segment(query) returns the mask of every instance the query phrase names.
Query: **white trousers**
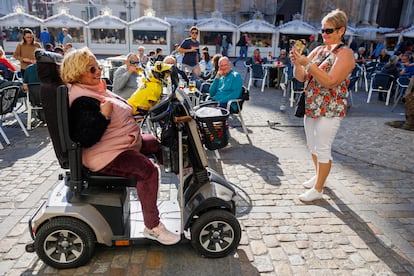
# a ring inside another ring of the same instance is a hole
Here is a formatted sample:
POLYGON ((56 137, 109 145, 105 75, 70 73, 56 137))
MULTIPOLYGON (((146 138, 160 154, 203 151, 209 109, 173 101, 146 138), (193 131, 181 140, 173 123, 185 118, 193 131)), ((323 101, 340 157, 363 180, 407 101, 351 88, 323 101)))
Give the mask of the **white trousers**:
POLYGON ((315 119, 305 116, 304 119, 304 127, 307 141, 307 145, 311 153, 317 156, 319 163, 329 163, 329 161, 333 159, 331 152, 332 144, 340 125, 342 118, 338 117, 329 118, 325 117, 320 117, 315 119))

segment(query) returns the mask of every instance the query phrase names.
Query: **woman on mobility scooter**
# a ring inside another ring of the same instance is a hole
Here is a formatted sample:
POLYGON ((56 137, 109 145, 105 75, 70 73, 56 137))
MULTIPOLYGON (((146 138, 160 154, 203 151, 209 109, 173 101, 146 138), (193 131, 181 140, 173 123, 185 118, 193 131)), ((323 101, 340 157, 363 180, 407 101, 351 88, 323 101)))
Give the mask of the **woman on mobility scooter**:
POLYGON ((180 241, 180 236, 167 230, 160 220, 157 205, 158 180, 159 176, 157 166, 146 156, 150 154, 162 155, 159 141, 152 134, 142 134, 140 128, 133 117, 133 111, 130 105, 123 99, 106 89, 105 83, 101 79, 102 67, 98 64, 95 56, 87 47, 70 52, 64 57, 61 69, 61 79, 68 84, 69 90, 70 118, 72 139, 81 144, 83 148, 82 153, 82 163, 92 171, 108 175, 120 176, 137 180, 136 188, 141 202, 145 226, 144 236, 166 245, 171 245, 180 241))

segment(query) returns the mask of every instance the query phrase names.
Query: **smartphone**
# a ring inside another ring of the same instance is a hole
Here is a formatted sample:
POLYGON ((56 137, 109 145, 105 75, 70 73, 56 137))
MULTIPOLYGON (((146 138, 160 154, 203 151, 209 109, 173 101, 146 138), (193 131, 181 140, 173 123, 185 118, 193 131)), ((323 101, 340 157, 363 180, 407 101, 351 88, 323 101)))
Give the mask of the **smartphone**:
POLYGON ((301 40, 296 40, 294 46, 298 49, 299 53, 302 53, 306 47, 301 40))

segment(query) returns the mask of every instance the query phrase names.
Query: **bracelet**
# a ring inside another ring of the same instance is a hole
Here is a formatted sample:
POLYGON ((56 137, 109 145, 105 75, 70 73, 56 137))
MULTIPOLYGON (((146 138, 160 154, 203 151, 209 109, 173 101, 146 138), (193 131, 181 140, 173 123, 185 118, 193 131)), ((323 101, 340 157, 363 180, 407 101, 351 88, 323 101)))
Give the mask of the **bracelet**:
POLYGON ((310 61, 308 64, 304 66, 306 74, 310 73, 309 72, 310 67, 311 63, 310 61))

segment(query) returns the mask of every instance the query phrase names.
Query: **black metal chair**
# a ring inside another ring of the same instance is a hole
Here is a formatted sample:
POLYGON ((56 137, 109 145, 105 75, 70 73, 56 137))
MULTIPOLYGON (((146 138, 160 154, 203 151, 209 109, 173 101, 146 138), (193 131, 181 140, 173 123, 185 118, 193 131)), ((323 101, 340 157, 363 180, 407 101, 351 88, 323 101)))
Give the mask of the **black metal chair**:
POLYGON ((265 69, 262 65, 263 64, 251 64, 249 68, 250 70, 250 74, 249 81, 247 89, 250 90, 250 88, 253 82, 256 81, 261 81, 261 92, 265 91, 264 90, 264 87, 266 83, 268 70, 265 69))
POLYGON ((113 87, 113 83, 111 79, 106 77, 102 77, 103 80, 105 81, 107 89, 111 91, 112 91, 113 87))
POLYGON ((389 102, 393 85, 394 80, 394 76, 384 73, 374 73, 371 79, 369 93, 368 91, 367 103, 369 103, 373 92, 384 93, 386 93, 386 100, 385 104, 389 106, 389 102))
POLYGON ((301 82, 299 81, 295 78, 293 78, 291 82, 291 89, 290 100, 290 107, 294 107, 293 106, 295 102, 295 94, 300 94, 303 92, 304 88, 304 82, 301 82))
POLYGON ((397 82, 397 86, 394 97, 394 104, 391 110, 392 111, 393 111, 401 99, 405 94, 406 89, 407 89, 410 82, 410 78, 407 76, 401 76, 395 81, 397 82))
POLYGON ((43 110, 42 101, 41 103, 40 87, 40 83, 30 83, 32 84, 28 84, 27 99, 27 104, 26 102, 27 108, 27 129, 30 130, 31 128, 32 116, 32 112, 38 110, 43 110))
POLYGON ((363 73, 365 84, 365 91, 369 91, 369 88, 371 87, 368 86, 373 76, 373 74, 377 72, 377 62, 369 62, 365 64, 364 68, 363 73))
POLYGON ((250 98, 249 90, 244 86, 242 88, 242 93, 239 99, 236 99, 228 101, 226 109, 230 112, 230 114, 237 116, 239 118, 243 131, 248 139, 249 143, 251 143, 250 136, 249 138, 248 130, 244 122, 244 120, 242 116, 242 110, 244 102, 249 100, 250 98))
POLYGON ((361 82, 362 84, 362 79, 364 76, 364 67, 358 64, 355 64, 355 66, 351 74, 350 80, 351 79, 352 79, 356 82, 351 85, 348 86, 348 89, 352 89, 354 93, 355 92, 358 92, 358 87, 359 89, 361 82))
MULTIPOLYGON (((26 136, 29 137, 29 135, 26 129, 18 115, 15 109, 19 95, 20 89, 22 89, 18 86, 11 85, 13 86, 8 86, 0 89, 0 133, 7 144, 10 144, 10 141, 5 133, 3 129, 3 122, 8 114, 12 114, 20 126, 26 136)), ((0 142, 0 148, 3 148, 2 144, 0 142)))
POLYGON ((351 75, 351 77, 349 79, 349 83, 347 87, 349 96, 351 101, 351 105, 349 105, 349 107, 353 105, 353 92, 356 92, 357 90, 358 82, 361 76, 362 75, 355 74, 357 75, 351 75))

